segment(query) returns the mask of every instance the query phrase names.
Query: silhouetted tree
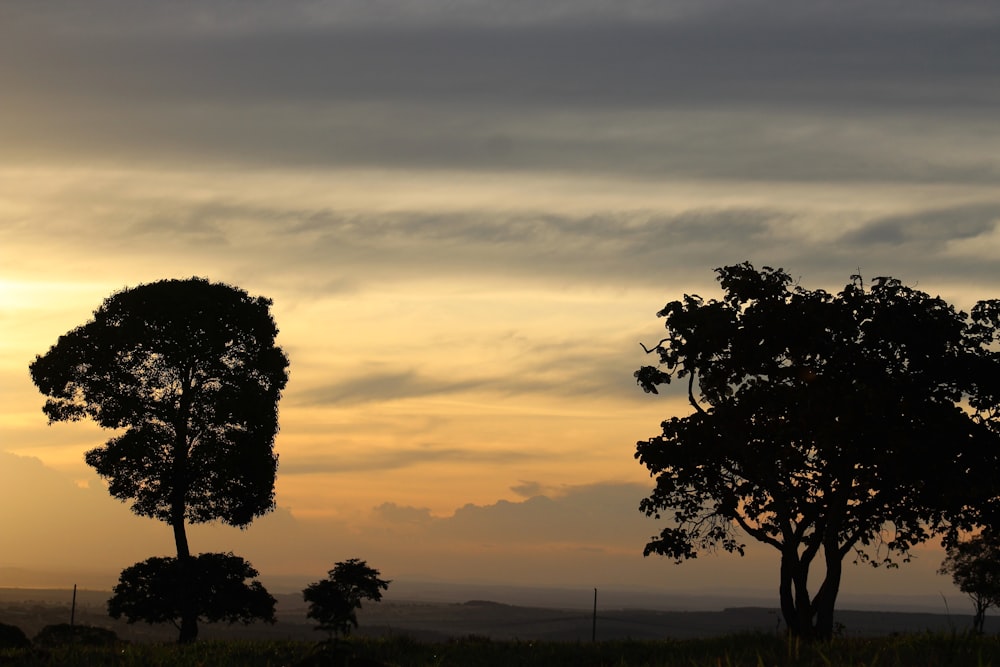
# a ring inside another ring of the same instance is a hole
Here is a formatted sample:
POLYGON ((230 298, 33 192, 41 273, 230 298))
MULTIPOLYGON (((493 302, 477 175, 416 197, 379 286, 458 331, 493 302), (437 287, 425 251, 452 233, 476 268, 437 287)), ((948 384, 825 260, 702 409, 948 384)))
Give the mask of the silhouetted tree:
POLYGON ((0 650, 13 649, 21 649, 30 646, 31 642, 22 630, 17 626, 5 623, 0 623, 0 650))
MULTIPOLYGON (((269 310, 271 301, 228 285, 193 279, 165 280, 120 291, 107 298, 88 323, 65 334, 44 356, 37 357, 30 367, 33 381, 48 398, 43 409, 51 422, 90 418, 103 427, 125 431, 86 454, 86 461, 108 480, 110 495, 130 503, 134 513, 155 518, 172 525, 178 560, 191 559, 185 524, 219 520, 241 528, 272 509, 277 461, 272 445, 278 428, 277 404, 287 380, 287 358, 274 343, 277 331, 269 310)), ((180 641, 192 641, 197 635, 197 609, 193 606, 182 615, 180 641)), ((183 587, 186 600, 195 594, 183 587)))
POLYGON ((184 560, 166 557, 154 557, 128 567, 123 571, 108 603, 109 615, 117 619, 125 616, 129 623, 140 621, 155 623, 171 622, 179 628, 189 608, 195 608, 199 617, 209 622, 250 623, 258 619, 274 623, 275 600, 258 581, 245 582, 258 576, 258 572, 243 559, 230 553, 205 553, 184 560))
POLYGON ((659 366, 645 366, 634 374, 647 393, 674 380, 683 380, 693 413, 662 422, 662 435, 638 443, 636 456, 657 480, 654 490, 639 506, 649 516, 667 515, 673 521, 648 543, 644 553, 665 555, 679 562, 718 547, 744 554, 743 534, 780 552, 779 594, 782 613, 790 632, 803 637, 830 637, 844 558, 853 551, 861 561, 892 566, 908 559, 910 547, 938 534, 953 543, 959 531, 988 520, 996 505, 1000 443, 994 412, 1000 368, 989 346, 996 341, 999 302, 980 302, 970 316, 893 278, 878 278, 867 288, 858 275, 837 295, 800 288, 785 271, 743 264, 716 269, 725 297, 707 301, 696 295, 668 303, 657 315, 665 319, 667 334, 650 352, 659 356, 659 366), (825 576, 814 596, 808 591, 808 570, 819 553, 825 561, 825 576))
POLYGON ((950 546, 939 573, 951 575, 954 582, 973 602, 975 611, 973 623, 973 631, 981 634, 984 628, 985 614, 989 608, 1000 605, 1000 538, 992 531, 985 531, 966 540, 950 546))
POLYGON ((386 590, 391 581, 379 579, 379 571, 368 566, 364 560, 353 558, 346 561, 336 563, 335 568, 328 572, 328 578, 311 584, 303 591, 304 600, 310 603, 307 616, 319 622, 317 629, 325 631, 334 636, 341 634, 345 636, 349 634, 352 627, 359 627, 355 612, 362 607, 362 600, 380 601, 382 596, 381 591, 386 590))

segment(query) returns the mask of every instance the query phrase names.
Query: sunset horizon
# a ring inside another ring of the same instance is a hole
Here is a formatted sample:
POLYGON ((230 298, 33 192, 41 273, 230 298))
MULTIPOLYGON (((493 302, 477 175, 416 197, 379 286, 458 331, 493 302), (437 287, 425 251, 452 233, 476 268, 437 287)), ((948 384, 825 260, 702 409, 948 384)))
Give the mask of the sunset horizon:
MULTIPOLYGON (((665 332, 657 311, 687 294, 720 298, 715 268, 741 263, 784 268, 804 288, 839 292, 858 272, 867 280, 888 275, 966 311, 980 299, 1000 298, 1000 85, 1000 9, 989 2, 813 5, 782 0, 548 3, 428 0, 383 7, 360 1, 253 3, 239 9, 218 0, 151 5, 118 0, 56 1, 45 8, 11 3, 0 10, 0 288, 0 525, 0 588, 73 577, 110 589, 123 568, 150 556, 175 554, 170 525, 130 513, 82 457, 114 436, 88 420, 48 424, 28 366, 120 290, 161 280, 200 277, 269 299, 290 375, 278 406, 276 509, 241 529, 213 524, 190 526, 191 552, 230 551, 252 563, 264 582, 314 581, 345 558, 363 558, 393 580, 543 588, 644 590, 658 594, 759 590, 778 601, 778 551, 749 539, 746 557, 711 553, 678 565, 642 551, 663 524, 638 510, 655 483, 635 457, 636 443, 659 435, 662 420, 691 413, 684 386, 645 395, 633 375, 665 332)), ((939 570, 945 551, 936 538, 913 548, 914 559, 895 570, 845 563, 842 598, 909 596, 964 605, 965 595, 939 570)))

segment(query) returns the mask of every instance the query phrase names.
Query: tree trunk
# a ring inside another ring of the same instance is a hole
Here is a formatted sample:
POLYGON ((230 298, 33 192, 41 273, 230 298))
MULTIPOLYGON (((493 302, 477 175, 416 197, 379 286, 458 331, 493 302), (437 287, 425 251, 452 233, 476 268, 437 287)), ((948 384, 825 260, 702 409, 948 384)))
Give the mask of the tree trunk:
POLYGON ((171 522, 172 524, 178 561, 191 558, 186 532, 183 515, 180 518, 174 517, 171 522))
POLYGON ((815 597, 810 599, 808 587, 809 562, 803 560, 795 550, 789 549, 782 554, 780 570, 780 585, 779 592, 782 614, 790 634, 801 639, 812 640, 827 640, 833 636, 834 622, 834 610, 842 575, 842 558, 837 543, 834 541, 824 547, 824 555, 826 559, 826 575, 815 597))
POLYGON ((193 575, 191 571, 194 565, 187 538, 185 522, 186 497, 188 473, 188 448, 186 416, 176 427, 174 456, 173 483, 171 502, 171 524, 173 529, 178 562, 182 575, 180 605, 181 622, 178 642, 182 644, 195 642, 198 635, 198 610, 194 603, 196 592, 192 590, 193 575))
POLYGON ((842 575, 842 558, 838 545, 834 542, 825 546, 824 553, 826 564, 826 576, 813 602, 816 618, 814 633, 815 638, 822 640, 828 640, 833 636, 834 622, 834 610, 842 575))
POLYGON ((793 565, 788 557, 783 554, 780 563, 780 572, 779 597, 782 615, 785 621, 788 632, 794 635, 798 635, 800 631, 796 612, 793 585, 793 565))
POLYGON ((779 595, 782 614, 789 632, 793 636, 804 638, 811 638, 813 634, 812 620, 813 616, 812 604, 808 592, 808 564, 802 562, 797 552, 790 549, 782 553, 780 569, 780 576, 779 595))
POLYGON ((973 622, 973 633, 982 635, 984 631, 985 613, 989 605, 983 597, 979 596, 972 596, 975 607, 975 612, 973 622))
POLYGON ((195 564, 189 550, 183 516, 182 514, 179 520, 175 519, 173 525, 179 567, 182 574, 181 589, 181 622, 178 642, 182 644, 191 643, 197 639, 198 633, 198 626, 197 622, 198 610, 193 606, 194 593, 191 589, 193 577, 191 570, 195 564))

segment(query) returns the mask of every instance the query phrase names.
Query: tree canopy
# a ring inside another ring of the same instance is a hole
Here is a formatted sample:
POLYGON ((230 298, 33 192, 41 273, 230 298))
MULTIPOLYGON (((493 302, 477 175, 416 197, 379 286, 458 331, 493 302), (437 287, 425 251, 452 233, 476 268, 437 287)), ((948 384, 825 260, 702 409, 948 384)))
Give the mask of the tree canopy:
POLYGON ((634 375, 646 392, 678 380, 684 381, 692 413, 662 422, 662 434, 637 444, 636 458, 655 476, 656 486, 639 508, 651 517, 668 516, 667 526, 646 545, 645 554, 662 554, 679 562, 717 548, 742 554, 747 536, 780 551, 779 592, 783 616, 791 632, 803 636, 830 636, 844 558, 850 554, 873 564, 894 565, 909 558, 909 548, 939 533, 950 541, 994 512, 1000 479, 1000 433, 996 421, 998 360, 991 348, 997 337, 998 301, 980 302, 969 316, 944 301, 884 276, 866 286, 857 275, 837 294, 799 287, 785 270, 743 264, 716 269, 724 298, 707 300, 693 294, 667 304, 657 315, 665 320, 667 336, 647 352, 658 355, 659 365, 640 368, 634 375), (809 568, 821 553, 826 575, 813 596, 808 589, 809 568))
POLYGON ((275 600, 255 578, 259 573, 243 559, 230 553, 204 553, 186 560, 168 557, 153 557, 124 569, 108 603, 109 615, 116 619, 124 616, 130 624, 139 621, 150 623, 171 622, 179 627, 185 613, 193 606, 201 619, 209 622, 250 623, 258 619, 275 623, 275 600))
MULTIPOLYGON (((108 297, 87 323, 61 336, 45 355, 38 356, 30 366, 32 379, 47 399, 43 409, 51 422, 90 418, 102 427, 124 431, 85 454, 85 461, 107 480, 110 495, 130 503, 134 513, 167 522, 172 527, 179 561, 191 558, 185 524, 217 520, 242 528, 273 508, 277 460, 273 446, 278 427, 277 405, 287 380, 288 359, 275 343, 277 329, 270 313, 271 301, 229 285, 193 278, 184 280, 164 280, 123 290, 108 297)), ((186 616, 180 639, 190 641, 198 634, 194 607, 186 616)))
POLYGON ((273 452, 273 440, 278 428, 277 403, 287 380, 287 358, 274 343, 277 330, 269 311, 270 301, 227 285, 194 278, 186 280, 165 280, 120 291, 105 300, 91 321, 65 334, 45 355, 37 357, 30 367, 33 381, 48 398, 43 409, 51 422, 91 418, 102 427, 126 431, 86 454, 86 461, 110 482, 111 495, 130 502, 135 513, 169 522, 178 521, 180 510, 188 522, 219 520, 241 527, 272 508, 277 459, 273 452))
POLYGON ((319 622, 317 629, 328 632, 332 635, 348 635, 353 627, 358 627, 356 610, 362 608, 362 600, 381 601, 382 591, 386 590, 391 581, 380 579, 378 570, 368 566, 365 560, 353 558, 346 561, 336 563, 334 569, 330 570, 326 579, 310 584, 303 592, 304 600, 309 603, 307 617, 319 622))

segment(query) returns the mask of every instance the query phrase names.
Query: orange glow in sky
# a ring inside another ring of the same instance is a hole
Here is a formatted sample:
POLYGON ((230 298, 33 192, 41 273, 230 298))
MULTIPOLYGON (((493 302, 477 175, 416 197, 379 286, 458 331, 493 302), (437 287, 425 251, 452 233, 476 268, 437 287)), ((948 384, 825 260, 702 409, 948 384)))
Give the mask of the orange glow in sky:
MULTIPOLYGON (((949 55, 934 66, 968 73, 942 82, 914 63, 911 82, 885 40, 869 40, 863 72, 835 57, 852 25, 830 22, 821 10, 786 7, 788 24, 771 25, 756 11, 745 25, 703 3, 625 4, 590 2, 550 12, 520 6, 496 13, 476 1, 449 15, 435 2, 417 3, 394 19, 370 15, 366 3, 284 3, 281 15, 258 6, 234 24, 214 0, 170 12, 117 0, 99 0, 89 19, 67 0, 46 13, 26 6, 0 12, 0 300, 0 525, 8 538, 0 550, 0 586, 31 584, 36 572, 85 572, 109 587, 124 565, 172 550, 170 528, 129 514, 83 461, 83 453, 111 436, 87 422, 47 425, 27 365, 123 286, 198 275, 271 298, 291 377, 280 406, 278 510, 242 531, 212 525, 192 531, 192 550, 234 550, 267 575, 314 577, 344 558, 363 557, 390 578, 691 590, 777 589, 773 554, 761 546, 745 557, 707 557, 679 566, 640 554, 658 524, 636 508, 653 483, 633 457, 635 441, 656 435, 660 420, 690 411, 682 395, 645 396, 631 377, 662 332, 655 311, 686 293, 716 296, 713 267, 744 261, 785 268, 809 287, 840 288, 851 274, 892 275, 963 306, 999 294, 1000 138, 994 116, 996 62, 973 66, 919 15, 912 16, 914 33, 949 55), (834 40, 823 54, 802 51, 811 39, 780 39, 783 30, 834 40), (729 69, 763 77, 743 87, 729 69)), ((942 554, 930 546, 899 571, 846 570, 844 592, 908 592, 937 599, 952 583, 935 574, 942 554)), ((868 7, 855 20, 900 40, 893 17, 868 7)), ((983 22, 952 12, 950 32, 967 42, 983 22)))

